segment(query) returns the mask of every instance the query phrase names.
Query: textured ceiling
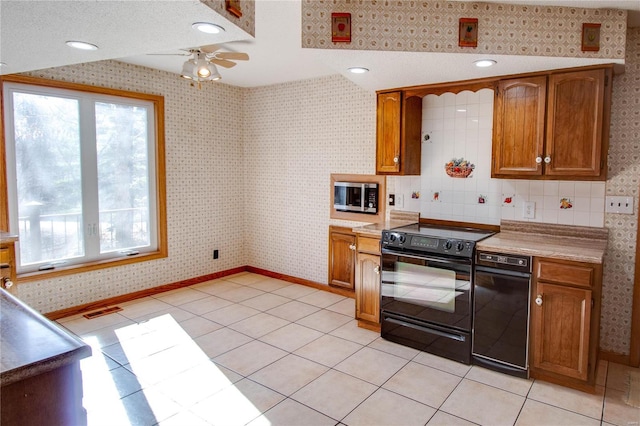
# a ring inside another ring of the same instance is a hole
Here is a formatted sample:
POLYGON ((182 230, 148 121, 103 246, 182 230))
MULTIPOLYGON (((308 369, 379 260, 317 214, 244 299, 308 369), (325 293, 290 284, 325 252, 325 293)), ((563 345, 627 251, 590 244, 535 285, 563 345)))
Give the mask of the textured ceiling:
MULTIPOLYGON (((257 0, 255 7, 255 39, 197 0, 155 0, 93 1, 85 0, 51 1, 0 0, 0 60, 8 65, 0 67, 1 74, 6 74, 103 59, 114 59, 168 71, 178 74, 186 58, 179 56, 152 56, 147 53, 182 53, 180 49, 223 42, 226 50, 248 52, 251 58, 231 69, 220 69, 224 83, 245 87, 254 87, 339 73, 369 90, 481 77, 494 73, 504 74, 598 63, 603 60, 535 57, 491 56, 499 60, 500 70, 483 70, 460 66, 461 62, 471 63, 475 58, 473 54, 458 54, 301 49, 301 9, 299 0, 257 0), (197 21, 215 22, 228 30, 220 35, 206 35, 192 29, 191 24, 197 21), (78 51, 65 46, 64 41, 77 38, 100 45, 99 51, 78 51), (372 70, 363 76, 348 74, 345 69, 356 62, 372 70)), ((630 23, 637 26, 640 13, 640 0, 584 0, 530 1, 498 0, 503 3, 558 5, 593 8, 620 8, 630 10, 630 23)))

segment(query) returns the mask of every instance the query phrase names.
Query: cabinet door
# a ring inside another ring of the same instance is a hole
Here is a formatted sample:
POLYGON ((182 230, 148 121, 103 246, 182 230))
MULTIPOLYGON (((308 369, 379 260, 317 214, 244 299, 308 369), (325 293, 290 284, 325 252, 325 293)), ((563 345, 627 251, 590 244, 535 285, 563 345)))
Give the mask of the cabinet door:
POLYGON ((376 170, 380 173, 400 173, 400 167, 401 127, 401 105, 402 99, 401 92, 392 92, 386 93, 378 94, 377 101, 377 139, 376 170))
POLYGON ((356 267, 356 318, 368 321, 375 323, 379 323, 380 305, 380 256, 370 255, 371 254, 358 253, 356 267))
POLYGON ((601 69, 549 75, 549 96, 547 118, 547 128, 545 162, 545 174, 553 176, 569 175, 574 176, 599 176, 604 164, 602 160, 603 114, 605 90, 605 69, 601 69))
POLYGON ((524 176, 541 175, 543 170, 542 159, 544 140, 546 93, 546 76, 499 81, 496 92, 494 107, 494 117, 492 177, 496 177, 512 175, 520 175, 524 176))
POLYGON ((533 367, 566 376, 584 380, 588 379, 590 322, 591 314, 592 292, 589 290, 545 283, 538 280, 534 296, 542 300, 538 305, 539 300, 534 302, 531 309, 534 345, 533 352, 533 367))
POLYGON ((329 284, 350 289, 354 289, 355 267, 355 243, 356 239, 355 235, 336 232, 330 232, 329 267, 329 284))

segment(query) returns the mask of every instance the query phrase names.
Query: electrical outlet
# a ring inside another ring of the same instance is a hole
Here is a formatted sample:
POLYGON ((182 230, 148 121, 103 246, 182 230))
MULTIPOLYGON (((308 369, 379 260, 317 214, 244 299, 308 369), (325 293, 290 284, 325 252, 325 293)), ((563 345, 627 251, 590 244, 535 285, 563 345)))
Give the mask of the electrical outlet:
POLYGON ((214 260, 219 258, 219 252, 216 248, 213 252, 213 258, 214 260))
POLYGON ((633 214, 634 197, 618 196, 607 196, 605 199, 605 212, 610 213, 633 214))
POLYGON ((404 206, 404 196, 401 194, 396 194, 395 201, 395 206, 398 208, 403 208, 404 206))
POLYGON ((526 218, 531 219, 535 218, 535 202, 524 202, 523 205, 523 218, 526 218))

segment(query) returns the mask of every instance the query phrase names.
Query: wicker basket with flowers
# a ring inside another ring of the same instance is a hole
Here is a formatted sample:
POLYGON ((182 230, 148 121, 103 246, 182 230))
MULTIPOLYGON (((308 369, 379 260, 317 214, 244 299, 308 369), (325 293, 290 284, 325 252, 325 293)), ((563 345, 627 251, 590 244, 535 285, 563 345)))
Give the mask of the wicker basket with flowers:
POLYGON ((457 159, 455 158, 445 164, 445 170, 448 176, 455 178, 466 178, 470 176, 474 169, 475 165, 466 160, 462 158, 457 159))

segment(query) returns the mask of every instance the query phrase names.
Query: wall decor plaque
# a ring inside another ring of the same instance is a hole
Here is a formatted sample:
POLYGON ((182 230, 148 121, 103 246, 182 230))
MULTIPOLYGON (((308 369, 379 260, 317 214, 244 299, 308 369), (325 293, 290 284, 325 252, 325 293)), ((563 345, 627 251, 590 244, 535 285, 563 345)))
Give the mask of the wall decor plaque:
POLYGON ((601 24, 597 23, 583 23, 582 30, 582 38, 581 51, 599 51, 600 45, 600 32, 601 24))
POLYGON ((459 47, 477 47, 478 33, 478 18, 460 18, 459 23, 459 47))
POLYGON ((226 0, 225 3, 226 10, 238 18, 242 16, 242 13, 240 4, 240 0, 226 0))
POLYGON ((331 13, 331 20, 332 42, 351 42, 351 13, 331 13))

